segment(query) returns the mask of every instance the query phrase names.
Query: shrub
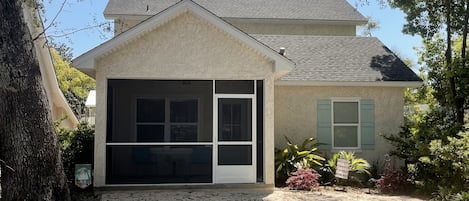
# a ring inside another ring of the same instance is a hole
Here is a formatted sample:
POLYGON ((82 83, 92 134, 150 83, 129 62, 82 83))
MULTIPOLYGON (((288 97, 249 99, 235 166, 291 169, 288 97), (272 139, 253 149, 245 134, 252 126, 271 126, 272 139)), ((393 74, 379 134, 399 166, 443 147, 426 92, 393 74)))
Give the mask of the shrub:
MULTIPOLYGON (((394 150, 391 151, 391 155, 395 155, 404 160, 406 171, 412 182, 423 184, 420 189, 427 193, 438 191, 439 187, 451 186, 451 167, 452 161, 441 158, 436 152, 436 149, 431 150, 431 147, 437 148, 435 143, 439 141, 438 145, 445 145, 449 143, 448 137, 457 138, 457 134, 460 128, 453 120, 455 118, 450 118, 452 113, 448 108, 436 106, 432 106, 428 112, 417 111, 405 117, 405 123, 398 135, 383 136, 394 146, 394 150), (434 161, 440 163, 435 165, 434 161)), ((460 156, 458 156, 451 154, 456 158, 460 156)), ((460 148, 464 149, 464 145, 460 148)), ((466 145, 466 150, 468 149, 466 145)))
POLYGON ((319 179, 319 183, 322 185, 332 185, 336 183, 335 173, 333 172, 331 168, 327 162, 326 162, 319 168, 318 172, 321 176, 319 179))
POLYGON ((307 168, 315 168, 321 166, 321 161, 325 160, 324 158, 316 154, 318 144, 314 143, 315 139, 313 138, 306 138, 300 146, 294 144, 285 136, 287 143, 287 148, 280 150, 276 151, 275 158, 276 177, 277 181, 283 183, 288 177, 292 172, 296 170, 295 164, 300 162, 305 163, 303 166, 307 166, 307 168))
POLYGON ((59 140, 61 151, 62 160, 65 172, 70 186, 74 184, 74 178, 75 164, 93 164, 94 132, 94 127, 82 122, 78 125, 76 129, 72 130, 61 128, 60 129, 56 123, 56 131, 59 140))
POLYGON ((291 175, 287 180, 286 183, 289 188, 293 190, 311 190, 316 188, 319 187, 318 177, 319 179, 320 175, 315 170, 308 168, 310 169, 299 169, 296 171, 291 173, 292 177, 291 175))
POLYGON ((366 182, 371 175, 369 171, 370 166, 369 164, 365 159, 361 158, 356 158, 354 152, 350 152, 340 151, 342 152, 335 153, 332 158, 328 162, 329 165, 333 173, 335 174, 337 165, 337 160, 340 158, 349 161, 350 167, 349 172, 350 172, 349 176, 349 180, 352 181, 358 181, 361 183, 366 182))
POLYGON ((430 155, 419 158, 421 163, 426 164, 435 177, 434 180, 437 181, 438 188, 447 188, 454 192, 460 192, 469 189, 469 133, 461 133, 454 137, 449 137, 445 140, 432 140, 429 145, 430 155))
POLYGON ((399 192, 405 190, 408 185, 407 176, 406 174, 399 171, 388 171, 390 172, 385 172, 383 176, 379 179, 377 180, 376 185, 377 188, 380 192, 385 193, 390 193, 399 192))

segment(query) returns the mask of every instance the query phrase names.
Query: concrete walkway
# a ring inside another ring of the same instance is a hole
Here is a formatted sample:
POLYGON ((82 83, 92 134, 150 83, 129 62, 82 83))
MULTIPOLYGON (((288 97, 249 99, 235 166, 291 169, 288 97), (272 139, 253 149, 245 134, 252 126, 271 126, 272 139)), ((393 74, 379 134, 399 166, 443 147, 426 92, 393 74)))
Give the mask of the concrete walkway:
POLYGON ((315 200, 328 201, 350 201, 354 200, 377 201, 398 201, 402 200, 407 201, 421 201, 422 199, 408 197, 406 196, 392 196, 377 194, 367 194, 362 190, 348 190, 348 192, 338 192, 331 189, 319 189, 319 191, 308 192, 306 191, 292 191, 284 189, 280 189, 276 188, 275 190, 255 189, 236 189, 232 190, 228 189, 215 189, 193 190, 168 190, 124 191, 102 192, 101 201, 163 201, 167 200, 182 201, 193 201, 197 200, 210 201, 262 201, 311 201, 315 200))

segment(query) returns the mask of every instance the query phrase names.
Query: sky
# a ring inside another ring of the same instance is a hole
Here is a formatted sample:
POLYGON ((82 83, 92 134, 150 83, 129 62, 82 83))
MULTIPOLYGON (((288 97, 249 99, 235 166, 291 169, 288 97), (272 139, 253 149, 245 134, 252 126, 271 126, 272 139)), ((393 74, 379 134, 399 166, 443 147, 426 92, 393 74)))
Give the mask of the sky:
MULTIPOLYGON (((402 59, 410 59, 414 65, 417 63, 417 56, 414 47, 421 47, 421 37, 406 35, 401 32, 403 26, 405 22, 405 16, 400 10, 387 7, 383 8, 376 3, 370 3, 370 5, 358 7, 358 11, 366 17, 370 15, 373 20, 378 22, 379 28, 372 32, 372 36, 380 39, 384 44, 398 55, 402 59)), ((50 27, 47 31, 47 35, 62 35, 87 27, 106 22, 102 13, 108 1, 106 0, 65 0, 66 2, 62 10, 57 17, 55 21, 55 25, 50 27)), ((65 37, 55 37, 54 40, 58 42, 64 43, 71 47, 73 52, 73 57, 76 57, 104 42, 112 37, 113 32, 106 32, 99 28, 93 28, 69 34, 65 37)), ((47 27, 58 12, 62 4, 63 0, 45 1, 46 14, 44 26, 47 27)), ((356 0, 346 0, 354 7, 356 0)))

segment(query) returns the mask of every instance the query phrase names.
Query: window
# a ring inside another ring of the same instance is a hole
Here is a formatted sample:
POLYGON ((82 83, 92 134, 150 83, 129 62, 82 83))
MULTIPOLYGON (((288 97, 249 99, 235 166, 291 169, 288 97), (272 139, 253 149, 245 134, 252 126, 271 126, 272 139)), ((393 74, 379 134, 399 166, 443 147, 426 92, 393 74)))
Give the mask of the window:
POLYGON ((197 99, 166 99, 162 98, 158 99, 140 98, 136 100, 137 113, 136 116, 136 124, 137 142, 198 142, 198 118, 199 111, 197 99))
POLYGON ((360 142, 359 134, 360 132, 360 117, 359 100, 332 100, 332 136, 333 148, 340 148, 344 149, 351 148, 359 148, 360 142))

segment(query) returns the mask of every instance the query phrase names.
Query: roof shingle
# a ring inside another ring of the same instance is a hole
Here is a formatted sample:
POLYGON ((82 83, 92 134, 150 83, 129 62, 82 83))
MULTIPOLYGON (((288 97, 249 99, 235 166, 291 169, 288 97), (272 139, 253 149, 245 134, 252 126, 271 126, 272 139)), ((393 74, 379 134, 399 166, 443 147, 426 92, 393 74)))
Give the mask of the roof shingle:
MULTIPOLYGON (((192 0, 196 3, 209 10, 219 17, 226 18, 242 18, 265 19, 291 19, 314 20, 360 21, 361 22, 368 21, 360 13, 344 0, 255 0, 192 0)), ((156 14, 180 1, 178 0, 109 0, 104 13, 106 15, 121 15, 150 16, 156 14)))
POLYGON ((416 81, 422 80, 409 68, 401 60, 376 38, 370 37, 340 36, 314 36, 282 35, 251 35, 256 39, 272 48, 277 50, 281 47, 286 47, 285 56, 296 63, 296 68, 280 79, 282 80, 311 81, 416 81))

